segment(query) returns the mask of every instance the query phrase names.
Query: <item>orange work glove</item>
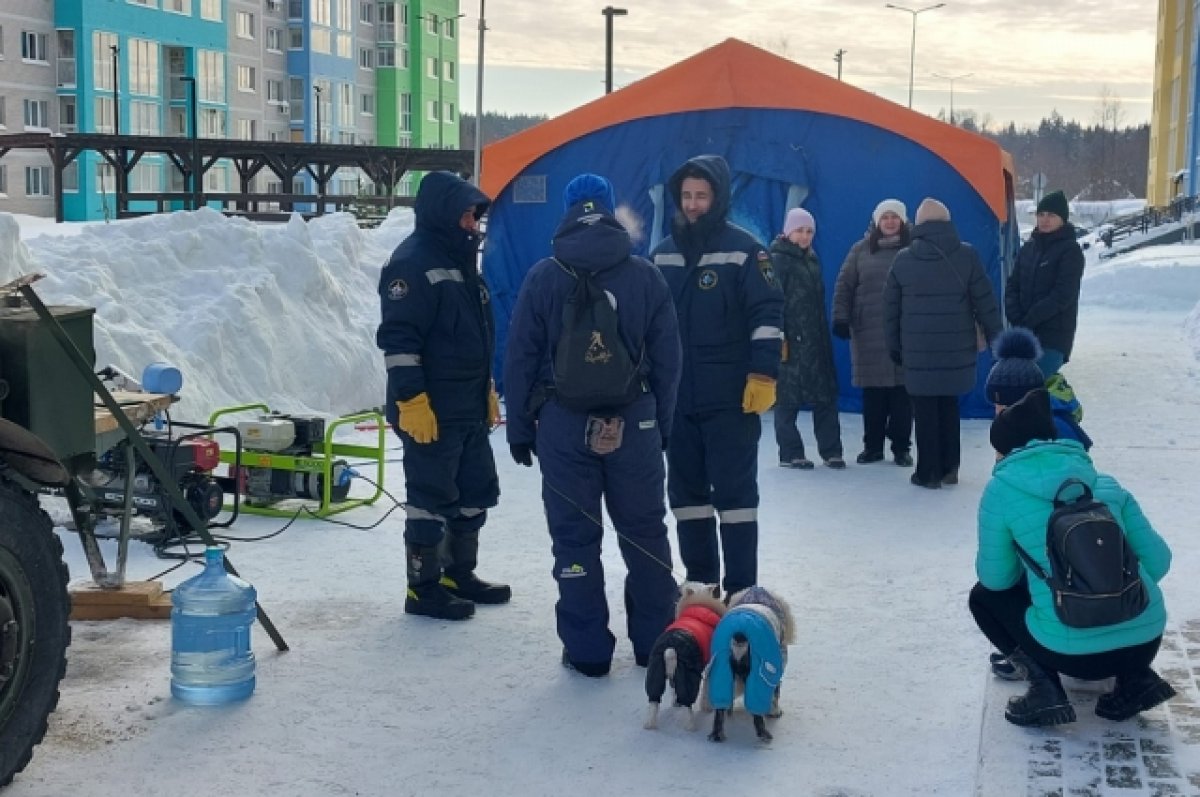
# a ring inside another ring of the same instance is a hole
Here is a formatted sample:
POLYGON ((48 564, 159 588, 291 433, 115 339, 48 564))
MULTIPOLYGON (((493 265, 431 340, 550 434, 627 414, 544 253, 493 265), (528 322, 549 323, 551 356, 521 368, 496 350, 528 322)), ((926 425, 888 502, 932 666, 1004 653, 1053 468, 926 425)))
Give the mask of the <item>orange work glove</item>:
POLYGON ((429 399, 427 393, 421 393, 409 400, 396 402, 399 412, 398 427, 412 437, 417 444, 427 444, 438 440, 438 429, 436 417, 429 403, 429 399))
POLYGON ((776 383, 774 379, 760 374, 752 373, 748 375, 744 391, 742 407, 744 413, 762 414, 772 407, 776 400, 776 383))
POLYGON ((783 339, 781 347, 781 362, 787 362, 788 360, 789 349, 788 348, 788 343, 786 339, 783 339))
POLYGON ((500 400, 493 383, 489 390, 488 401, 488 420, 490 428, 494 430, 500 426, 502 421, 500 406, 500 400))

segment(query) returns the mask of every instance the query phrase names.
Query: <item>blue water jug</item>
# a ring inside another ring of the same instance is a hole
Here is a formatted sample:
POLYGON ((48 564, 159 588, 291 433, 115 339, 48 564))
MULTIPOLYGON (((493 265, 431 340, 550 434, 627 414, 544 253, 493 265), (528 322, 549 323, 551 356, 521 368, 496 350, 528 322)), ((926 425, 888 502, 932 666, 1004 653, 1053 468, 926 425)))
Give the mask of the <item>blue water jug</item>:
POLYGON ((251 650, 251 627, 256 617, 256 591, 250 584, 229 574, 225 569, 223 551, 218 547, 208 547, 205 553, 205 568, 203 572, 179 585, 172 593, 172 635, 171 692, 177 698, 190 704, 215 705, 237 701, 249 697, 255 688, 255 658, 251 650))

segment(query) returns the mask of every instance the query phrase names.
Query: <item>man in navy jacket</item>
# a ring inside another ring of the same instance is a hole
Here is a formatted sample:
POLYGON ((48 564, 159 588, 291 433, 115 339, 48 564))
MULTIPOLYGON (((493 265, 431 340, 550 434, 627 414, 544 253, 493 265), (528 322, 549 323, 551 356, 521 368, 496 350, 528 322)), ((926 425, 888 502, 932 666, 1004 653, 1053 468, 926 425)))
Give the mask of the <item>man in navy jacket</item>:
POLYGON ((499 421, 499 409, 490 378, 494 335, 489 293, 477 269, 478 222, 491 200, 472 185, 447 172, 433 172, 422 180, 415 201, 415 231, 396 248, 380 277, 381 320, 376 341, 384 353, 388 373, 386 411, 388 422, 403 441, 406 496, 405 540, 408 584, 405 612, 445 619, 464 619, 473 615, 475 603, 502 603, 511 599, 510 587, 481 580, 475 574, 480 529, 485 522, 488 508, 497 505, 499 486, 488 434, 499 421))
POLYGON ((681 554, 689 580, 717 584, 721 573, 721 553, 725 564, 724 589, 730 594, 757 583, 757 457, 762 415, 775 403, 775 381, 781 356, 783 295, 774 277, 769 253, 748 232, 727 221, 731 203, 731 177, 728 163, 718 155, 703 155, 687 161, 670 179, 667 187, 679 210, 672 223, 672 234, 657 247, 652 257, 671 288, 679 318, 683 363, 679 397, 668 450, 668 498, 676 519, 681 554), (720 546, 718 550, 717 516, 720 520, 720 546))
POLYGON ((618 544, 628 569, 624 590, 629 635, 637 663, 645 667, 656 638, 672 619, 676 588, 671 572, 671 550, 665 521, 663 448, 671 428, 681 363, 676 315, 663 277, 644 259, 632 256, 629 234, 612 215, 615 203, 611 186, 605 178, 586 173, 572 180, 565 192, 566 214, 553 239, 553 256, 534 264, 522 284, 509 329, 505 366, 508 441, 515 461, 529 467, 536 451, 543 477, 543 499, 551 538, 559 600, 556 606, 557 629, 564 646, 564 664, 592 678, 608 673, 616 641, 608 626, 609 615, 601 559, 602 499, 618 535, 618 544), (643 390, 629 405, 586 412, 568 408, 555 397, 555 354, 562 330, 564 305, 575 292, 579 273, 588 272, 616 308, 621 341, 639 368, 643 390), (598 423, 621 430, 615 450, 588 444, 588 432, 598 423))

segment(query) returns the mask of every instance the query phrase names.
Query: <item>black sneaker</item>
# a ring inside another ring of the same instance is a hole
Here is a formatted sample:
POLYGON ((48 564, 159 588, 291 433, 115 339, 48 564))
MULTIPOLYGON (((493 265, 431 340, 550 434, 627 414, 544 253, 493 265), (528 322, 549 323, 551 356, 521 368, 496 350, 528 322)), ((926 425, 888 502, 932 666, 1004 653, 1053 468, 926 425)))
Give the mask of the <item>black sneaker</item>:
POLYGON ((989 657, 992 674, 998 678, 1008 681, 1022 681, 1027 679, 1028 673, 1024 666, 1019 662, 998 652, 992 652, 989 657))
POLYGON ((895 464, 900 467, 912 467, 914 463, 911 456, 908 452, 896 453, 894 459, 895 464))
POLYGON ((910 477, 910 481, 913 485, 929 489, 940 489, 942 485, 940 480, 925 481, 920 479, 917 473, 914 472, 910 477))
POLYGON ((842 457, 832 457, 824 461, 826 466, 832 469, 838 470, 846 468, 846 464, 842 457))
POLYGON ((779 465, 783 467, 802 470, 811 470, 815 467, 812 461, 802 457, 786 460, 782 460, 779 465))
POLYGON ((856 461, 859 464, 868 464, 882 461, 884 458, 882 451, 867 451, 865 450, 857 456, 856 461))
POLYGON ((610 670, 611 664, 607 662, 603 663, 591 663, 575 662, 571 660, 565 647, 563 647, 561 661, 563 666, 569 670, 575 671, 587 677, 596 678, 606 676, 610 670))

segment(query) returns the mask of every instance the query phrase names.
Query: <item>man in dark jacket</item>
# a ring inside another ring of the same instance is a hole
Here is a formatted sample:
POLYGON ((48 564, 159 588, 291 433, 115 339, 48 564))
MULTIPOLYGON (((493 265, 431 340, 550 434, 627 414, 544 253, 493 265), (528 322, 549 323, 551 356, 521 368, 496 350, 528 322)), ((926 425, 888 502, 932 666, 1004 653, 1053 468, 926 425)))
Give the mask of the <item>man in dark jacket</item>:
POLYGON ((405 541, 408 585, 405 612, 445 619, 464 619, 473 615, 475 603, 502 603, 511 599, 510 587, 481 580, 475 574, 480 529, 486 521, 486 510, 498 503, 499 485, 488 435, 499 420, 498 402, 491 386, 490 369, 493 347, 493 321, 487 288, 477 270, 476 257, 480 236, 478 222, 491 200, 472 185, 447 172, 433 172, 422 179, 415 202, 415 231, 396 248, 380 277, 381 319, 376 341, 384 353, 388 373, 386 411, 388 421, 403 442, 406 497, 405 541))
POLYGON ((957 483, 961 457, 958 397, 975 386, 978 354, 978 327, 990 342, 999 334, 1002 324, 994 294, 975 249, 960 240, 945 205, 929 197, 918 208, 910 246, 896 255, 885 288, 885 335, 894 361, 904 366, 905 386, 913 401, 917 458, 912 484, 932 489, 957 483))
POLYGON ((624 590, 629 635, 637 664, 645 666, 656 639, 672 618, 676 593, 665 517, 663 447, 670 432, 680 369, 678 326, 668 289, 660 274, 646 260, 631 255, 632 245, 627 231, 612 215, 615 203, 610 183, 599 175, 583 174, 571 181, 564 194, 565 216, 553 238, 553 256, 535 264, 524 279, 511 320, 505 362, 508 441, 514 461, 529 467, 536 452, 543 477, 543 500, 552 543, 553 575, 558 585, 557 630, 564 647, 563 664, 596 678, 609 672, 616 639, 610 631, 601 550, 604 529, 600 519, 602 499, 617 532, 619 547, 628 569, 624 590), (583 271, 606 293, 617 312, 620 341, 640 368, 642 390, 626 406, 582 410, 569 408, 556 397, 556 350, 563 327, 564 308, 573 296, 583 271), (594 432, 600 428, 620 431, 601 446, 594 432))
POLYGON ((1055 191, 1046 195, 1037 205, 1037 228, 1019 251, 1015 266, 1006 283, 1004 301, 1007 320, 1011 326, 1022 326, 1032 330, 1040 342, 1044 354, 1037 364, 1047 379, 1057 372, 1070 358, 1076 330, 1080 287, 1085 264, 1083 252, 1076 239, 1075 228, 1069 222, 1069 205, 1063 192, 1055 191))
POLYGON ((672 222, 672 234, 656 248, 653 258, 671 288, 679 318, 683 363, 678 405, 668 450, 668 498, 677 521, 680 550, 689 580, 717 584, 724 555, 726 593, 732 593, 757 583, 757 454, 762 425, 759 417, 775 403, 775 382, 781 357, 783 297, 774 276, 770 255, 752 235, 728 221, 731 202, 731 176, 728 164, 718 155, 705 155, 688 160, 668 181, 669 192, 679 210, 672 222), (720 516, 720 545, 718 549, 716 516, 720 516))

